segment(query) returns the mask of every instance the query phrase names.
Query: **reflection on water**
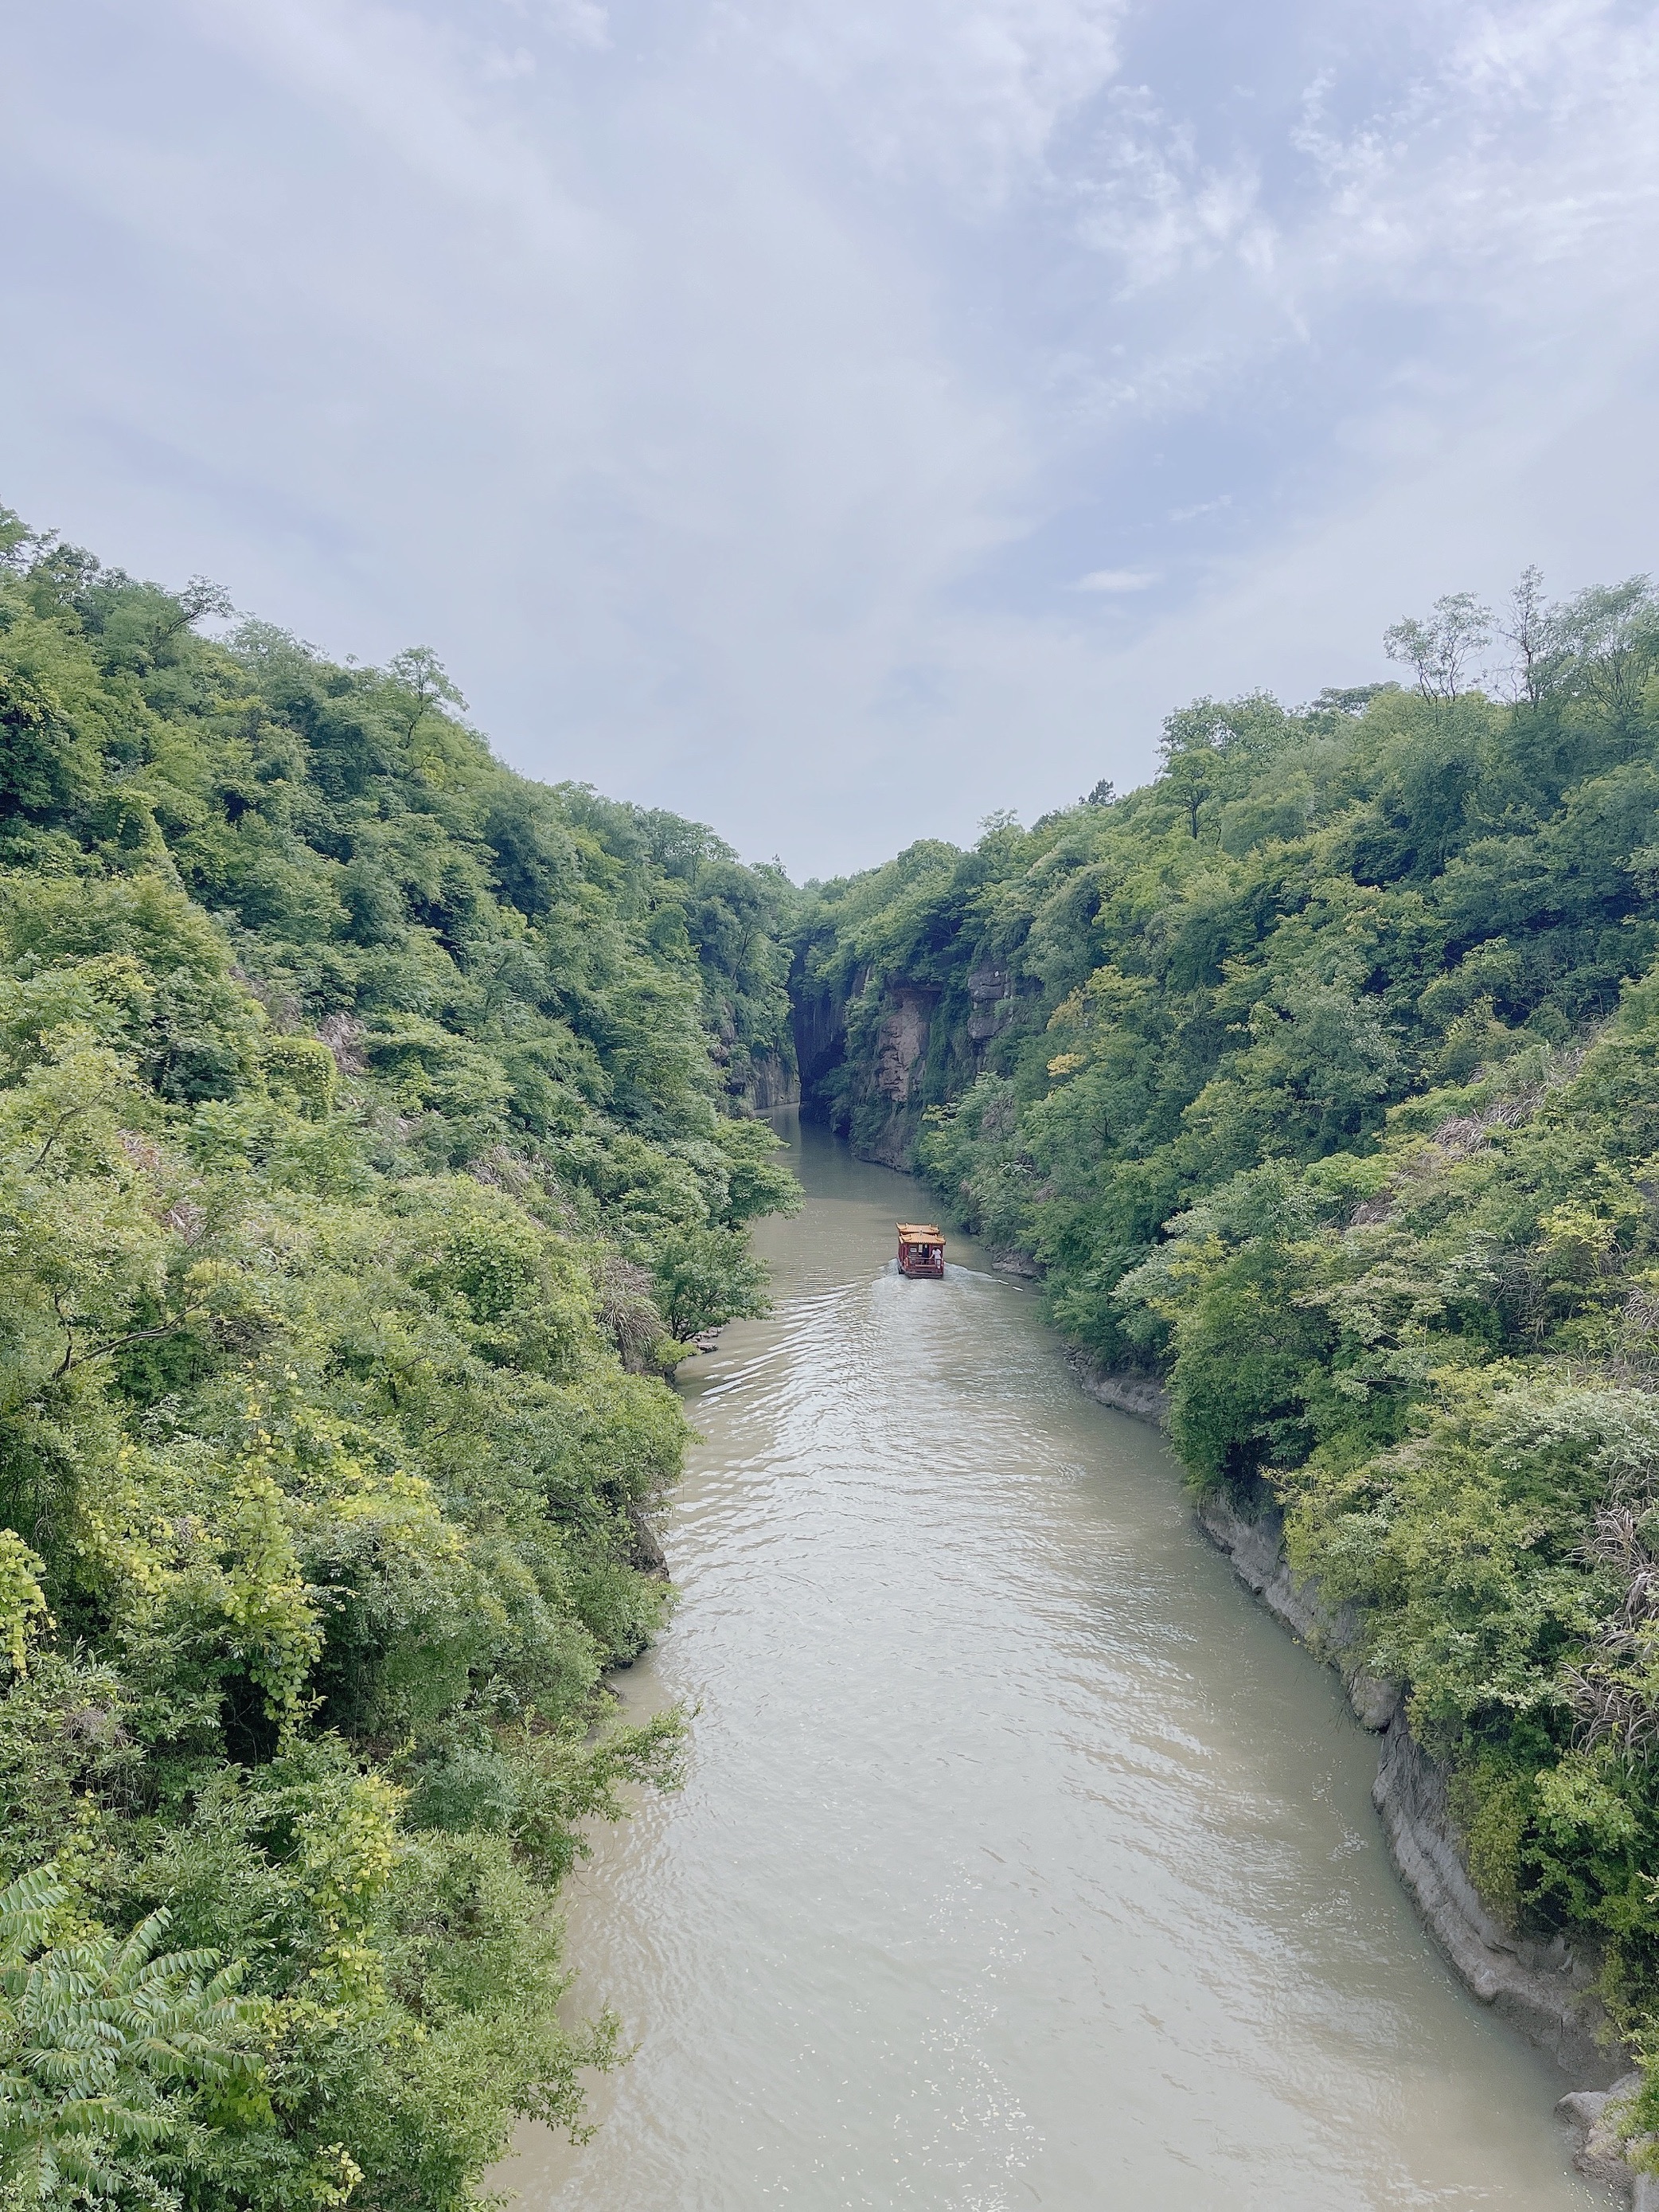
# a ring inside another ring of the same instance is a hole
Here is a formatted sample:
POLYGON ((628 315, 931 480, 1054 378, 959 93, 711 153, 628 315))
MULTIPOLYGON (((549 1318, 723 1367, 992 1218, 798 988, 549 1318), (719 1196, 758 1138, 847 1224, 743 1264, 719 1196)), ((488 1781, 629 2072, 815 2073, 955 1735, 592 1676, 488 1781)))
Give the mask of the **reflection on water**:
POLYGON ((907 1282, 891 1267, 892 1221, 915 1209, 911 1186, 805 1131, 807 1209, 758 1236, 775 1269, 776 1312, 732 1328, 689 1374, 690 1409, 704 1437, 663 1532, 684 1604, 660 1647, 624 1680, 636 1708, 683 1698, 698 1706, 689 1786, 611 1833, 567 1893, 582 1997, 618 2008, 639 2052, 594 2098, 599 2133, 580 2149, 529 2129, 500 2179, 539 2212, 735 2212, 774 2204, 828 2212, 854 2207, 1326 2212, 1428 2205, 1544 2212, 1604 2202, 1574 2176, 1549 2106, 1563 2086, 1549 2067, 1462 1993, 1416 1924, 1388 1866, 1367 1797, 1375 1747, 1347 1719, 1334 1683, 1251 1603, 1191 1524, 1169 1455, 1154 1431, 1081 1398, 1026 1288, 998 1277, 959 1239, 945 1282, 907 1282))

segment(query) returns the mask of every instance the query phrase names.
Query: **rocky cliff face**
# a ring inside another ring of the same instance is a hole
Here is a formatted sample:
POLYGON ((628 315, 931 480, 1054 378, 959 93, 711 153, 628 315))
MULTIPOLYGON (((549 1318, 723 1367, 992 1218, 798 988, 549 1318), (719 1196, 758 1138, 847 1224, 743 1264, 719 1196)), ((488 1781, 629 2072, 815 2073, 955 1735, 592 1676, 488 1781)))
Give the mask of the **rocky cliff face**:
POLYGON ((847 1037, 847 1000, 823 987, 809 985, 798 963, 791 985, 793 1025, 802 1101, 819 1099, 823 1086, 842 1066, 845 1057, 847 1037))
POLYGON ((908 1166, 924 1105, 924 1083, 939 992, 904 982, 889 986, 885 1010, 875 1031, 873 1064, 860 1084, 855 1081, 853 1131, 855 1149, 865 1157, 899 1170, 908 1166))
POLYGON ((795 1039, 802 1099, 808 1110, 822 1110, 848 1138, 855 1154, 898 1169, 908 1168, 926 1107, 961 1095, 986 1063, 988 1053, 1031 1005, 1036 988, 1024 988, 1007 969, 984 963, 940 984, 891 976, 872 1005, 865 974, 854 976, 850 997, 837 1000, 829 991, 797 987, 794 997, 795 1039))
POLYGON ((890 1008, 878 1031, 874 1082, 877 1091, 896 1107, 910 1104, 919 1064, 926 1062, 933 1011, 937 1003, 937 993, 900 983, 890 990, 890 1008))
POLYGON ((1156 1376, 1106 1370, 1081 1348, 1067 1347, 1065 1354, 1084 1393, 1101 1403, 1162 1427, 1168 1418, 1170 1402, 1169 1392, 1156 1376))
POLYGON ((1592 1989, 1599 1962, 1576 1954, 1560 1937, 1547 1944, 1510 1933, 1485 1904, 1464 1863, 1462 1842, 1448 1806, 1445 1775, 1412 1735, 1399 1686, 1367 1674, 1352 1662, 1358 1624, 1349 1608, 1332 1608, 1315 1581, 1297 1582, 1283 1553, 1281 1517, 1273 1510, 1247 1521, 1218 1498, 1200 1504, 1200 1522, 1247 1585, 1309 1648, 1342 1672, 1354 1716, 1381 1739, 1378 1771, 1372 1794, 1393 1861, 1425 1921, 1470 1990, 1554 2056, 1567 2072, 1599 2086, 1610 2083, 1628 2067, 1629 2055, 1610 2039, 1606 2014, 1592 1989))
POLYGON ((751 1056, 740 1079, 727 1085, 730 1094, 750 1115, 764 1115, 778 1109, 799 1103, 800 1086, 794 1072, 778 1054, 751 1056))
MULTIPOLYGON (((1393 1863, 1429 1930, 1470 1991, 1552 2055, 1570 2077, 1590 2086, 1565 2094, 1557 2111, 1577 2135, 1575 2164, 1591 2179, 1609 2185, 1637 2212, 1659 2212, 1659 2177, 1637 2172, 1626 2158, 1619 2124, 1641 2078, 1630 2071, 1631 2053, 1614 2036, 1595 1987, 1600 1962, 1557 1937, 1546 1942, 1514 1933, 1486 1905, 1468 1870, 1462 1838, 1449 1807, 1446 1775, 1412 1735, 1400 1684, 1372 1677, 1353 1661, 1360 1626, 1352 1607, 1332 1606, 1315 1580, 1297 1581, 1284 1553, 1282 1516, 1273 1509, 1249 1518, 1213 1496, 1198 1507, 1199 1522, 1246 1585, 1313 1653, 1341 1672, 1354 1717, 1379 1738, 1379 1761, 1371 1794, 1393 1863)), ((1105 1374, 1082 1355, 1072 1356, 1079 1386, 1097 1401, 1162 1425, 1169 1403, 1159 1386, 1143 1378, 1105 1374)))
POLYGON ((1010 1024, 1018 1005, 1012 976, 1008 969, 983 964, 972 969, 966 977, 965 988, 972 1009, 966 1024, 968 1040, 981 1049, 1010 1024))
POLYGON ((1316 1582, 1297 1582, 1283 1553, 1281 1521, 1273 1511, 1246 1521, 1219 1499, 1206 1499, 1199 1520, 1249 1589, 1311 1650, 1342 1670, 1355 1717, 1380 1738, 1380 1755, 1372 1796, 1393 1863, 1425 1924, 1469 1990, 1553 2056, 1568 2076, 1592 2086, 1565 2094, 1556 2110, 1577 2134, 1575 2163, 1589 2177, 1610 2185, 1637 2212, 1659 2212, 1659 2178, 1637 2172, 1625 2157, 1620 2123, 1641 2077, 1629 2070, 1632 2053, 1615 2039, 1595 1986, 1600 1962, 1558 1937, 1545 1942, 1512 1933, 1486 1904, 1468 1871, 1462 1838, 1449 1808, 1446 1775, 1412 1735, 1400 1686, 1374 1679, 1351 1663, 1357 1626, 1347 1608, 1333 1609, 1323 1601, 1316 1582))

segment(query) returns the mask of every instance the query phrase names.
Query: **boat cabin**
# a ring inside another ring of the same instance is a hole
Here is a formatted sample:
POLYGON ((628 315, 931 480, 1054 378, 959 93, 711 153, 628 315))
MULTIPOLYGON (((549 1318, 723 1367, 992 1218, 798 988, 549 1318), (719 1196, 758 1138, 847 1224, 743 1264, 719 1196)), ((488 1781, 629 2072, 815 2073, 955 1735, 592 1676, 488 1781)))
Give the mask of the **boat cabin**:
POLYGON ((943 1277, 945 1271, 945 1237, 936 1224, 897 1224, 897 1263, 901 1273, 914 1277, 943 1277))

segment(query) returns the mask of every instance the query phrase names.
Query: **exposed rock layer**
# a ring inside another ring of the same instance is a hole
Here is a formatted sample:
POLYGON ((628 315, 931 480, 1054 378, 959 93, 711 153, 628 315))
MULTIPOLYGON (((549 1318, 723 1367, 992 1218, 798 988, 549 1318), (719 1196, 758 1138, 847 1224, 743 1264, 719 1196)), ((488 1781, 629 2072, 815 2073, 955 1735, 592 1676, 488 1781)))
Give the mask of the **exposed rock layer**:
POLYGON ((795 1073, 779 1054, 765 1054, 751 1058, 742 1079, 730 1086, 732 1095, 750 1114, 763 1115, 799 1102, 800 1087, 795 1073))
MULTIPOLYGON (((1577 2139, 1573 2162, 1581 2172, 1620 2191, 1638 2212, 1659 2212, 1659 2175, 1633 2172, 1625 2155, 1624 2130, 1629 2125, 1631 2101, 1641 2087, 1641 2075, 1632 2071, 1605 2091, 1577 2091, 1564 2096, 1556 2106, 1557 2115, 1575 2130, 1577 2139)), ((1644 2147, 1651 2144, 1651 2137, 1638 2139, 1644 2147)))
POLYGON ((1068 1346, 1066 1356, 1084 1393, 1102 1404, 1162 1426, 1166 1419, 1170 1405, 1169 1394, 1156 1378, 1104 1370, 1081 1350, 1068 1346))
POLYGON ((1510 1934, 1483 1903, 1465 1867, 1457 1832, 1448 1807, 1444 1774, 1411 1735, 1398 1686, 1377 1680, 1351 1662, 1358 1625, 1350 1608, 1329 1607, 1315 1581, 1297 1582, 1283 1554, 1281 1518, 1273 1511, 1247 1521, 1220 1499, 1206 1498, 1199 1508, 1200 1524, 1231 1559, 1237 1573, 1300 1639, 1343 1673, 1355 1717, 1381 1736, 1381 1757, 1372 1792, 1392 1859, 1424 1919, 1469 1990, 1553 2054, 1569 2072, 1598 2085, 1609 2083, 1629 2066, 1628 2053, 1605 2042, 1606 2015, 1591 1990, 1596 1966, 1559 1937, 1547 1945, 1510 1934))
POLYGON ((801 1099, 805 1111, 827 1113, 834 1127, 846 1133, 855 1157, 908 1171, 927 1106, 961 1098, 982 1068, 994 1062, 996 1042, 1034 1019, 1042 986, 988 960, 940 982, 890 975, 881 981, 873 1006, 869 1001, 870 972, 860 968, 835 988, 816 980, 799 957, 791 987, 801 1099))
MULTIPOLYGON (((1639 2085, 1629 2052, 1611 2038, 1605 2012, 1592 1989, 1597 1964, 1558 1937, 1547 1944, 1510 1934, 1485 1905, 1468 1870, 1447 1800, 1446 1776, 1411 1735, 1400 1686, 1372 1676, 1355 1662, 1358 1624, 1352 1607, 1331 1606, 1314 1579, 1298 1582, 1284 1554, 1282 1518, 1275 1510, 1247 1519, 1222 1499, 1208 1498, 1198 1508, 1199 1524, 1227 1556, 1240 1578, 1301 1642, 1342 1673, 1355 1717, 1381 1739, 1378 1771, 1371 1791, 1391 1858, 1419 1914, 1469 1990, 1553 2055, 1568 2074, 1595 2086, 1569 2093, 1556 2108, 1581 2136, 1574 2162, 1588 2175, 1617 2188, 1637 2212, 1659 2212, 1659 2178, 1635 2173, 1622 2154, 1617 2127, 1625 2100, 1639 2085)), ((1109 1374, 1075 1352, 1071 1360, 1084 1391, 1103 1404, 1161 1424, 1167 1412, 1168 1395, 1144 1378, 1109 1374)))

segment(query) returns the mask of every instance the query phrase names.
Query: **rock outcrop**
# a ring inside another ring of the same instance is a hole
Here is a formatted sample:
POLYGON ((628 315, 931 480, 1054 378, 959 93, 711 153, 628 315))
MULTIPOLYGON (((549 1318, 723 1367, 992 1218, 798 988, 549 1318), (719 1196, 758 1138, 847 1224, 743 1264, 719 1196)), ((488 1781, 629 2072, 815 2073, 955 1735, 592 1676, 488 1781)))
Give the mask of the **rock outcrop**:
POLYGON ((630 1528, 634 1540, 635 1564, 643 1571, 665 1581, 668 1576, 666 1558, 655 1528, 637 1504, 631 1504, 629 1509, 630 1528))
POLYGON ((966 1026, 968 1039, 975 1048, 981 1048, 1006 1028, 1014 1017, 1018 1003, 1013 979, 1009 969, 984 964, 969 971, 964 985, 971 1006, 966 1026))
MULTIPOLYGON (((1559 2100, 1555 2108, 1558 2117, 1572 2128, 1577 2138, 1573 2163, 1588 2178, 1617 2190, 1633 2207, 1633 2212, 1659 2212, 1659 2176, 1634 2171, 1625 2154, 1632 2103, 1641 2087, 1641 2075, 1632 2071, 1606 2089, 1571 2092, 1559 2100)), ((1641 2138, 1645 2146, 1652 2138, 1641 2138)))
POLYGON ((1281 1516, 1271 1509, 1251 1519, 1213 1496, 1200 1502, 1197 1518, 1243 1582, 1299 1639, 1343 1674, 1352 1710, 1363 1726, 1380 1736, 1380 1757, 1372 1794, 1391 1859, 1421 1917, 1466 1987, 1555 2057, 1566 2073, 1595 2086, 1570 2094, 1559 2109, 1586 2130, 1583 2170, 1618 2185, 1644 2212, 1659 2212, 1659 2181, 1636 2174, 1621 2154, 1607 2098, 1627 2095, 1640 2077, 1626 2075, 1631 2056, 1612 2036, 1606 2013, 1594 1990, 1598 1963, 1558 1937, 1547 1943, 1513 1935, 1488 1908, 1470 1877, 1448 1802, 1445 1774, 1412 1735, 1401 1686, 1369 1674, 1355 1662, 1358 1623, 1351 1608, 1331 1606, 1315 1579, 1297 1581, 1285 1556, 1281 1516))
POLYGON ((1084 1394, 1109 1407, 1162 1426, 1167 1419, 1170 1403, 1169 1393, 1156 1378, 1103 1369, 1086 1353, 1075 1347, 1067 1347, 1066 1355, 1084 1394))
POLYGON ((885 1009, 876 1034, 872 1071, 865 1095, 865 1109, 855 1115, 854 1149, 860 1156, 901 1170, 908 1168, 922 1114, 921 1079, 928 1057, 938 992, 902 981, 889 987, 885 1009))
MULTIPOLYGON (((1213 1495, 1200 1501, 1196 1518, 1246 1585, 1309 1650, 1342 1673, 1351 1709, 1362 1726, 1380 1737, 1379 1763, 1372 1796, 1392 1861, 1422 1918, 1469 1990, 1554 2057, 1566 2072, 1595 2086, 1570 2092, 1556 2108, 1581 2134, 1575 2162, 1588 2176, 1617 2188, 1638 2212, 1659 2212, 1659 2179, 1636 2172, 1626 2159, 1618 2126, 1641 2077, 1627 2071, 1631 2055, 1613 2039, 1594 1987, 1597 1964, 1558 1937, 1547 1944, 1511 1934, 1486 1906, 1468 1873, 1448 1802, 1445 1775, 1411 1734, 1401 1685, 1373 1675, 1357 1662, 1359 1622, 1352 1607, 1332 1605, 1315 1578, 1297 1579, 1285 1556, 1282 1516, 1271 1505, 1250 1517, 1213 1495)), ((1168 1414, 1168 1394, 1154 1381, 1101 1370, 1085 1352, 1067 1352, 1082 1390, 1099 1402, 1161 1425, 1168 1414)))
POLYGON ((927 1105, 959 1099, 993 1057, 994 1042, 1036 1019, 1042 996, 1041 983, 988 957, 940 981, 886 975, 872 1000, 870 971, 860 968, 834 988, 816 978, 806 957, 799 954, 792 986, 795 1049, 804 1111, 822 1112, 848 1137, 855 1156, 908 1171, 927 1105))
MULTIPOLYGON (((1297 1638, 1342 1674, 1351 1708, 1361 1725, 1381 1738, 1378 1771, 1372 1793, 1391 1858, 1423 1918, 1471 1992, 1552 2053, 1566 2071, 1597 2085, 1610 2083, 1628 2065, 1628 2053, 1610 2039, 1606 2014, 1593 1991, 1597 1963, 1576 1953, 1561 1937, 1546 1944, 1510 1934, 1486 1906, 1468 1874, 1448 1803, 1445 1775, 1412 1735, 1400 1684, 1374 1676, 1357 1662, 1359 1622, 1352 1607, 1332 1605, 1315 1578, 1297 1579, 1285 1554, 1282 1516, 1271 1506, 1250 1518, 1213 1495, 1200 1501, 1196 1517, 1244 1583, 1297 1638)), ((1081 1387, 1099 1402, 1158 1421, 1167 1411, 1167 1394, 1147 1379, 1108 1373, 1075 1351, 1069 1356, 1081 1387)), ((1633 2188, 1634 2178, 1620 2155, 1616 2179, 1633 2188)), ((1593 2100, 1607 2094, 1599 2087, 1574 2094, 1593 2100)))
POLYGON ((914 986, 899 983, 890 990, 890 1005, 878 1033, 874 1087, 896 1107, 910 1103, 920 1066, 926 1061, 929 1043, 931 1018, 938 994, 914 986))
POLYGON ((846 1003, 823 985, 810 986, 799 973, 791 981, 793 1036, 802 1099, 809 1098, 822 1082, 842 1064, 846 1046, 846 1003))
POLYGON ((727 1084, 731 1093, 750 1114, 762 1117, 777 1109, 799 1103, 801 1090, 794 1071, 778 1053, 752 1055, 740 1076, 727 1084))
POLYGON ((1566 2072, 1599 2086, 1610 2083, 1628 2067, 1628 2054, 1608 2037, 1607 2016, 1592 1987, 1598 1963, 1578 1955, 1562 1936, 1545 1944, 1510 1935, 1488 1910, 1469 1877, 1447 1805, 1444 1773, 1412 1737, 1403 1713, 1397 1713, 1383 1733, 1378 1772, 1372 1794, 1395 1864, 1430 1929, 1473 1993, 1553 2055, 1566 2072))

